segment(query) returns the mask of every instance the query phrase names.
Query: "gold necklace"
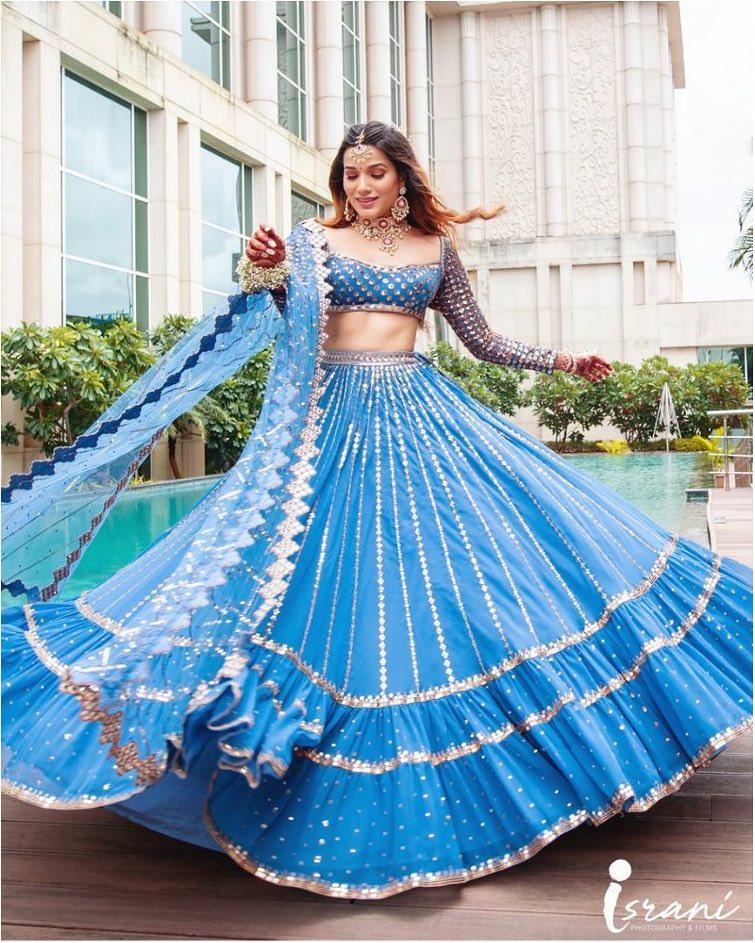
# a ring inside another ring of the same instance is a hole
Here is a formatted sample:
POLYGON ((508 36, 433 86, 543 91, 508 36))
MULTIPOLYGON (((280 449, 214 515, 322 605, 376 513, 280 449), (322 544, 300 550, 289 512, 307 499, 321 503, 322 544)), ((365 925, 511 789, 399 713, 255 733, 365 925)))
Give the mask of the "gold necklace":
POLYGON ((358 216, 349 224, 355 229, 366 239, 372 241, 379 240, 379 247, 392 255, 398 250, 399 240, 404 238, 410 228, 406 220, 396 221, 392 216, 382 217, 374 219, 363 219, 358 216))

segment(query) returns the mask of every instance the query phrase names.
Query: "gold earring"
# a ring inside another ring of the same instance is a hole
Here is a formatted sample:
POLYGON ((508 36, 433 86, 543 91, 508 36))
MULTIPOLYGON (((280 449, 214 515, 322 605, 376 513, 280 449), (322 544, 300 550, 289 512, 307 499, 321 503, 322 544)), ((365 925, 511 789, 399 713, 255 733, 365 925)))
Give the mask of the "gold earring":
POLYGON ((347 221, 351 221, 353 218, 353 210, 348 200, 346 200, 344 207, 344 217, 347 221))
POLYGON ((409 215, 410 209, 408 201, 405 196, 406 192, 406 187, 402 185, 399 190, 399 195, 391 206, 391 215, 396 222, 401 222, 409 215))

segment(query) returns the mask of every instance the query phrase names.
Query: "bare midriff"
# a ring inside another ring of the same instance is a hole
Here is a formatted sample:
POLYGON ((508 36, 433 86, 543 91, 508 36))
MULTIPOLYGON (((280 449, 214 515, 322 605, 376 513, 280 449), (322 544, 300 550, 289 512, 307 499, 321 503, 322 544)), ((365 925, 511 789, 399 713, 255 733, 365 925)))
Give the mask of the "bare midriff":
POLYGON ((326 326, 327 337, 323 349, 363 350, 413 350, 419 324, 418 320, 410 315, 387 311, 347 310, 349 311, 330 311, 326 326))

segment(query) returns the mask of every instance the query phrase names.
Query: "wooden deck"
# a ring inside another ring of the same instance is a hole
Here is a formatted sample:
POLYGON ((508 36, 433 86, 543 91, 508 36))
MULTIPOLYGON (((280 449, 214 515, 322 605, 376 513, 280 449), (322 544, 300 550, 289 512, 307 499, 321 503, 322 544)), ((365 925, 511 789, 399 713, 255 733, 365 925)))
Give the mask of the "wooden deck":
MULTIPOLYGON (((751 887, 752 809, 752 736, 740 737, 684 786, 645 813, 617 817, 596 828, 588 824, 560 837, 526 862, 505 871, 461 885, 417 889, 375 902, 340 901, 294 889, 280 888, 246 874, 222 854, 205 851, 143 829, 104 809, 81 812, 44 811, 11 799, 4 799, 4 939, 11 939, 300 939, 541 939, 607 939, 602 907, 609 864, 618 857, 628 859, 634 871, 622 899, 647 898, 661 908, 676 900, 687 907, 703 901, 712 913, 730 890, 725 910, 740 909, 712 929, 717 939, 752 939, 751 887)), ((622 934, 647 939, 700 939, 706 927, 681 932, 675 927, 622 934)))
POLYGON ((752 567, 753 563, 753 489, 743 487, 727 490, 719 488, 709 490, 709 499, 707 505, 707 517, 711 548, 722 555, 731 556, 752 567))
MULTIPOLYGON (((725 912, 738 908, 732 917, 681 929, 677 922, 628 929, 622 936, 646 939, 702 939, 707 933, 719 940, 752 940, 752 734, 738 739, 680 789, 644 813, 616 817, 596 828, 588 824, 560 837, 528 861, 494 875, 461 885, 409 891, 377 902, 340 901, 293 889, 281 888, 248 875, 223 854, 202 850, 141 828, 102 808, 81 813, 41 810, 11 799, 3 799, 3 914, 5 939, 323 939, 456 939, 608 939, 602 912, 610 862, 625 857, 634 869, 620 900, 649 899, 659 910, 677 900, 685 908, 701 901, 712 914, 721 903, 725 912)), ((752 565, 750 490, 745 497, 737 492, 713 492, 709 516, 711 536, 718 550, 752 565)))

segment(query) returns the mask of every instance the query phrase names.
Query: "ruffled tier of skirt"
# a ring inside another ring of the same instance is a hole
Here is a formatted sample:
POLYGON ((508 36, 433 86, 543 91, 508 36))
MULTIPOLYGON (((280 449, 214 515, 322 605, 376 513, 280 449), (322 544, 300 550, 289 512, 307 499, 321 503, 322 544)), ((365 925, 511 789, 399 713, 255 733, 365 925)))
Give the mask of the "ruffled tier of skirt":
MULTIPOLYGON (((14 607, 4 611, 3 789, 42 806, 73 808, 104 805, 158 831, 225 852, 256 876, 335 897, 384 897, 416 886, 460 882, 515 865, 573 827, 628 812, 641 812, 677 788, 752 723, 752 582, 749 568, 657 527, 637 510, 469 399, 454 384, 425 364, 401 368, 403 396, 418 405, 440 391, 452 416, 476 416, 477 474, 461 484, 446 473, 459 521, 469 526, 474 514, 463 502, 468 490, 483 513, 470 545, 494 606, 488 606, 465 544, 441 518, 451 505, 432 501, 448 467, 439 462, 421 498, 415 489, 416 530, 406 488, 375 486, 375 449, 400 447, 397 427, 382 424, 375 444, 375 366, 336 365, 324 398, 325 417, 315 505, 283 606, 249 638, 243 660, 230 667, 220 654, 208 652, 178 723, 174 700, 182 682, 178 660, 166 654, 166 690, 134 689, 119 716, 105 712, 65 681, 69 665, 108 645, 118 624, 95 607, 116 594, 112 584, 87 601, 14 607), (512 477, 497 473, 514 528, 518 510, 534 536, 517 559, 502 551, 510 581, 493 551, 484 556, 485 522, 496 537, 490 470, 501 458, 531 474, 515 489, 512 477), (564 515, 570 501, 604 517, 591 539, 624 538, 607 556, 589 555, 589 536, 564 515), (539 504, 605 591, 597 592, 581 566, 567 572, 561 539, 537 519, 539 504), (530 604, 539 594, 553 592, 560 575, 569 590, 554 603, 530 604), (384 524, 397 526, 395 542, 384 526, 381 551, 375 532, 382 502, 384 524), (356 412, 344 408, 348 383, 362 391, 356 412), (350 520, 332 514, 360 508, 361 537, 350 520), (461 575, 456 593, 448 576, 448 557, 461 575), (342 555, 333 535, 355 537, 342 555), (500 454, 480 448, 480 427, 500 454), (363 564, 370 554, 382 557, 382 568, 363 564), (354 447, 360 425, 367 454, 354 447), (433 610, 444 632, 445 662, 433 610), (623 585, 610 567, 620 560, 623 585), (363 479, 347 478, 352 462, 363 479), (379 606, 380 580, 389 605, 379 606), (560 565, 548 567, 538 548, 560 565)), ((414 452, 403 442, 409 481, 418 482, 445 430, 428 420, 423 432, 417 422, 414 452)))

